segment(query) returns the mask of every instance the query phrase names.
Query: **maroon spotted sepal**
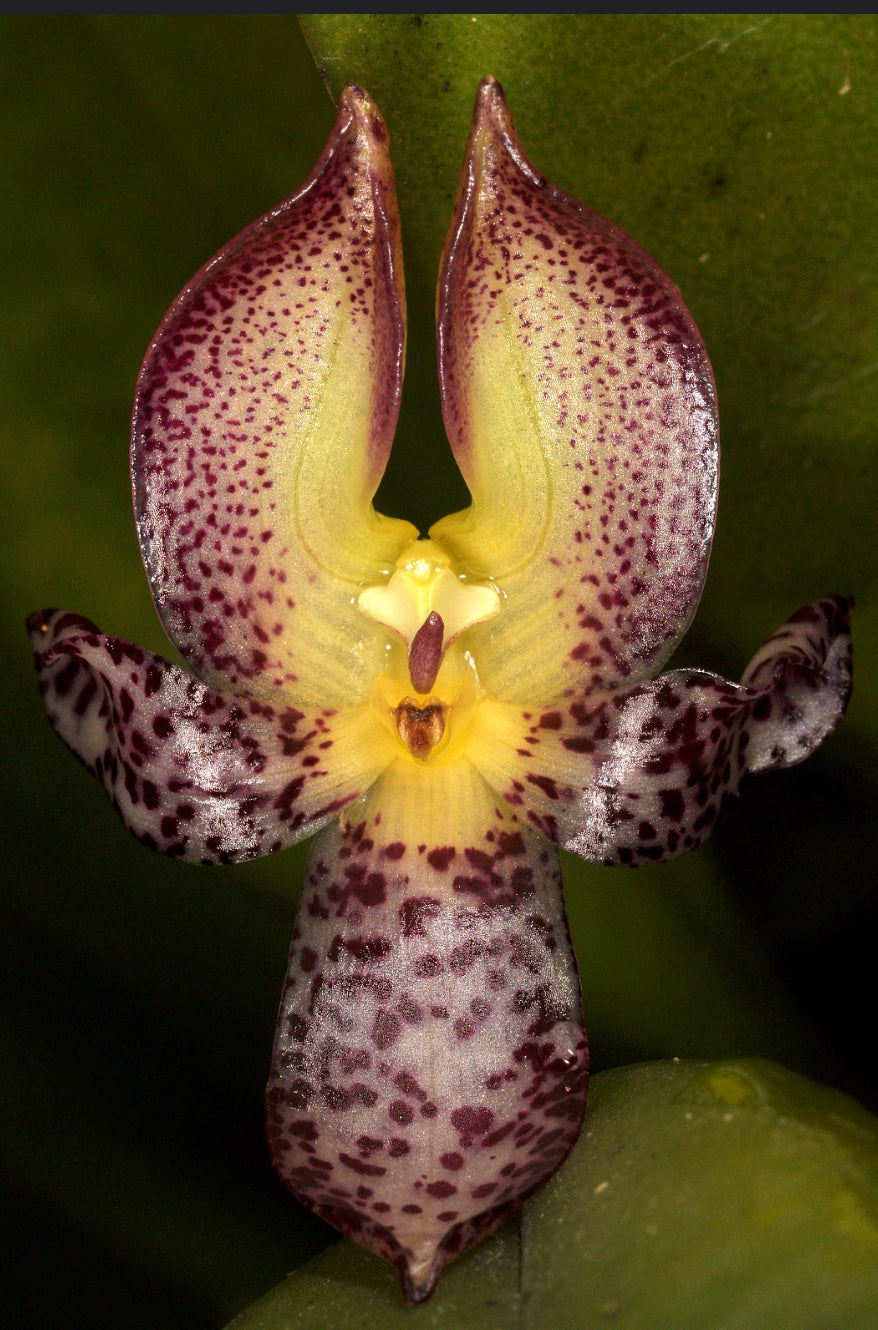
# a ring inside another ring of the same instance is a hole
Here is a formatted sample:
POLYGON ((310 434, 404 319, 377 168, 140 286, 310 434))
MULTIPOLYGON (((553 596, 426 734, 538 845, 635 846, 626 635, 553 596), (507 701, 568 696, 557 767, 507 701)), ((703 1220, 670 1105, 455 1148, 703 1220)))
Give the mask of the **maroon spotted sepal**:
POLYGON ((295 930, 267 1094, 269 1140, 276 1169, 288 1187, 323 1218, 398 1267, 408 1304, 426 1299, 446 1262, 489 1233, 560 1166, 578 1136, 586 1103, 587 1052, 577 972, 567 929, 556 850, 526 831, 507 831, 476 849, 410 847, 381 839, 374 821, 345 829, 334 823, 314 843, 295 930))
POLYGON ((489 77, 480 84, 453 220, 446 244, 438 292, 439 367, 443 409, 449 440, 474 501, 473 509, 445 518, 431 531, 470 574, 489 577, 502 589, 506 610, 475 633, 481 682, 493 696, 510 701, 550 701, 564 694, 597 694, 650 677, 670 655, 694 613, 706 572, 714 524, 718 475, 718 415, 712 372, 700 335, 675 285, 646 252, 620 229, 546 180, 525 156, 499 84, 489 77))
POLYGON ((140 544, 157 609, 170 637, 190 667, 212 685, 264 692, 279 688, 296 698, 347 703, 367 697, 385 645, 359 612, 350 586, 375 582, 417 533, 408 523, 376 518, 370 502, 389 455, 399 404, 405 341, 404 289, 398 212, 386 128, 368 94, 351 85, 341 96, 336 123, 315 169, 300 190, 233 239, 191 280, 171 307, 149 347, 138 381, 132 429, 132 478, 140 544))

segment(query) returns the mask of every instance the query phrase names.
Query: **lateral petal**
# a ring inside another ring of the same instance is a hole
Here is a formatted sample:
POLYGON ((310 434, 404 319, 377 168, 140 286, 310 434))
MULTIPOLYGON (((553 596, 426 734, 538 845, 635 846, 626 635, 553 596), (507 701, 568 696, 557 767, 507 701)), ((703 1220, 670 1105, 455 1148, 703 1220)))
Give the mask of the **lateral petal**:
POLYGON ((486 1234, 561 1164, 579 1133, 585 1102, 587 1059, 578 978, 565 918, 557 853, 493 795, 466 761, 430 766, 402 761, 389 768, 370 796, 321 833, 313 846, 295 929, 267 1093, 269 1139, 276 1168, 287 1186, 319 1215, 399 1268, 407 1302, 427 1298, 446 1262, 486 1234))
POLYGON ((837 596, 800 609, 759 650, 738 685, 702 671, 678 670, 608 697, 530 713, 488 702, 476 713, 468 751, 486 779, 544 835, 587 860, 609 864, 637 864, 662 860, 694 848, 709 836, 727 799, 737 793, 743 776, 802 762, 836 727, 845 711, 851 688, 850 601, 837 596))
POLYGON ((305 712, 287 705, 274 705, 245 693, 215 693, 177 666, 136 645, 102 634, 91 621, 64 610, 47 610, 28 619, 43 700, 53 729, 105 788, 126 826, 150 848, 199 863, 229 863, 264 855, 296 842, 312 833, 371 784, 394 755, 394 744, 369 707, 305 712))
POLYGON ((507 598, 506 612, 473 631, 472 643, 487 690, 504 700, 551 700, 570 693, 599 692, 649 676, 668 657, 694 612, 704 579, 714 524, 718 461, 717 409, 711 369, 701 340, 676 288, 645 252, 611 223, 561 192, 537 173, 523 153, 498 83, 489 79, 481 85, 439 287, 439 350, 443 408, 450 441, 473 498, 472 508, 440 521, 431 532, 467 572, 494 580, 507 598))
POLYGON ((397 203, 385 127, 373 102, 360 88, 349 87, 342 96, 337 121, 316 169, 299 192, 240 234, 199 272, 170 309, 148 350, 138 383, 133 422, 132 475, 141 548, 156 604, 167 631, 193 669, 215 685, 268 690, 282 687, 297 705, 342 705, 365 697, 385 636, 355 609, 361 585, 378 580, 416 533, 412 525, 377 515, 370 504, 388 457, 397 416, 404 354, 404 292, 397 203))

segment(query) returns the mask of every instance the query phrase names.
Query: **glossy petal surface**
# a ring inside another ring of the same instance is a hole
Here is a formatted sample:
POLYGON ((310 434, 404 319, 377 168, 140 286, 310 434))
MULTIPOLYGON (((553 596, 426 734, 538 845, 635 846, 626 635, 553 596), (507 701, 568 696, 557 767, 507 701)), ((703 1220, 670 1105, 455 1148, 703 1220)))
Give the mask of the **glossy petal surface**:
POLYGON ((422 768, 414 789, 407 761, 391 767, 368 800, 322 833, 313 846, 290 956, 268 1091, 269 1136, 276 1167, 289 1188, 331 1223, 398 1265, 408 1301, 426 1297, 447 1260, 493 1229, 510 1210, 559 1166, 578 1134, 585 1105, 587 1060, 577 973, 568 935, 556 851, 533 835, 465 763, 422 768))
POLYGON ((666 859, 694 848, 709 836, 726 800, 737 792, 744 775, 792 765, 805 759, 840 722, 851 690, 851 652, 848 625, 850 601, 835 597, 798 610, 759 650, 738 685, 702 671, 678 670, 605 699, 580 701, 563 708, 523 713, 494 704, 479 712, 474 750, 485 778, 500 783, 507 772, 518 770, 502 787, 505 798, 528 813, 531 823, 551 839, 587 859, 603 863, 636 864, 666 859))
POLYGON ((103 634, 86 618, 58 610, 32 615, 29 624, 44 701, 52 727, 106 789, 127 827, 145 844, 164 853, 203 863, 234 862, 274 851, 308 836, 371 783, 393 755, 390 742, 367 708, 357 708, 338 716, 330 710, 306 712, 282 704, 274 706, 246 694, 216 693, 178 667, 139 646, 103 634))
POLYGON ((384 124, 366 93, 351 87, 342 99, 336 126, 311 177, 297 194, 242 233, 201 270, 172 306, 146 356, 136 396, 132 456, 135 502, 141 546, 156 603, 168 633, 194 669, 211 683, 283 690, 298 705, 342 704, 362 699, 382 648, 382 635, 356 611, 354 600, 362 584, 376 580, 415 533, 410 524, 379 517, 370 502, 385 465, 397 417, 404 348, 404 295, 396 198, 384 124))
POLYGON ((644 251, 619 230, 542 179, 524 157, 498 84, 488 79, 481 86, 455 215, 446 249, 439 296, 440 370, 445 418, 451 444, 473 497, 472 508, 439 522, 431 531, 469 572, 494 579, 507 599, 507 611, 472 639, 489 692, 511 701, 550 701, 571 690, 597 692, 645 677, 667 658, 693 614, 705 574, 714 521, 718 448, 716 406, 711 370, 700 337, 675 287, 644 251))

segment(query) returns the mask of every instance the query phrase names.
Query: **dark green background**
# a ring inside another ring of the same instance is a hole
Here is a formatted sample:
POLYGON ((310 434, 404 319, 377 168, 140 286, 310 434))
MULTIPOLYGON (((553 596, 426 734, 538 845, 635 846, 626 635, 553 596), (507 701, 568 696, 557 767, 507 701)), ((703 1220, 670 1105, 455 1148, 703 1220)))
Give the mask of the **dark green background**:
MULTIPOLYGON (((258 865, 208 872, 152 857, 128 837, 98 790, 51 735, 38 705, 22 623, 28 610, 59 603, 168 655, 140 565, 128 495, 127 438, 134 381, 145 347, 172 297, 220 244, 299 185, 322 147, 334 111, 294 18, 138 15, 11 18, 0 23, 2 282, 0 421, 3 446, 3 752, 7 767, 2 914, 3 1015, 0 1171, 8 1198, 11 1316, 17 1328, 55 1324, 215 1330, 328 1238, 276 1185, 263 1152, 261 1097, 304 847, 258 865)), ((735 676, 761 641, 799 604, 834 590, 856 594, 856 692, 842 731, 806 766, 752 783, 711 846, 686 860, 638 874, 564 865, 596 1066, 674 1055, 765 1054, 878 1102, 875 1023, 876 429, 878 398, 878 22, 872 16, 328 16, 305 20, 333 94, 350 78, 370 88, 389 122, 403 214, 411 327, 406 402, 382 506, 425 525, 465 500, 440 426, 432 328, 435 275, 478 77, 490 71, 503 80, 524 144, 540 170, 632 233, 675 279, 700 326, 717 375, 724 443, 719 529, 702 609, 680 658, 735 676)))

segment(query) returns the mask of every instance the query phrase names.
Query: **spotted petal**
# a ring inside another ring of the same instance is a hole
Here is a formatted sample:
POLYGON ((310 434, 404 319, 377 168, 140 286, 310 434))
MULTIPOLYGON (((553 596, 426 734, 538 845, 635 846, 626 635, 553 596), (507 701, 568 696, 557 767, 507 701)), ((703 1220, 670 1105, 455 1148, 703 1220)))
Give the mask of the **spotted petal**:
POLYGON ((560 1165, 577 1137, 585 1105, 586 1053, 578 980, 564 913, 557 853, 493 795, 466 761, 421 767, 414 781, 412 760, 390 767, 371 796, 321 833, 312 850, 281 1004, 268 1097, 268 1130, 275 1166, 289 1188, 327 1220, 398 1266, 409 1302, 427 1297, 446 1261, 489 1232, 560 1165))
POLYGON ((201 270, 171 308, 148 351, 138 383, 133 426, 132 469, 141 546, 155 601, 169 635, 195 670, 215 685, 282 690, 298 705, 334 705, 364 699, 378 670, 384 635, 355 608, 361 585, 378 580, 416 533, 410 524, 379 517, 370 502, 385 465, 397 417, 404 349, 404 293, 396 198, 384 124, 369 96, 353 86, 343 94, 336 124, 315 171, 297 194, 243 232, 201 270))
POLYGON ((287 705, 274 706, 248 695, 214 692, 175 665, 142 648, 103 634, 88 619, 57 609, 30 616, 28 623, 45 704, 52 727, 103 785, 128 828, 149 847, 200 863, 234 862, 274 851, 308 836, 369 785, 392 758, 392 741, 366 706, 335 714, 331 709, 306 712, 287 705))
POLYGON ((481 86, 439 289, 440 372, 445 420, 452 446, 473 497, 472 508, 437 523, 432 533, 472 575, 493 578, 507 599, 507 611, 474 632, 471 646, 487 689, 502 700, 548 702, 568 693, 600 692, 645 678, 661 665, 685 630, 700 595, 713 531, 717 481, 717 414, 711 369, 698 332, 676 288, 644 251, 614 226, 542 179, 524 156, 498 84, 488 79, 481 86))
POLYGON ((759 650, 738 685, 701 671, 677 670, 608 698, 530 712, 489 702, 477 715, 470 751, 485 776, 549 838, 589 860, 611 864, 637 864, 670 858, 697 846, 709 836, 727 799, 737 792, 743 776, 802 762, 835 728, 844 712, 851 689, 849 600, 834 597, 800 609, 759 650))

